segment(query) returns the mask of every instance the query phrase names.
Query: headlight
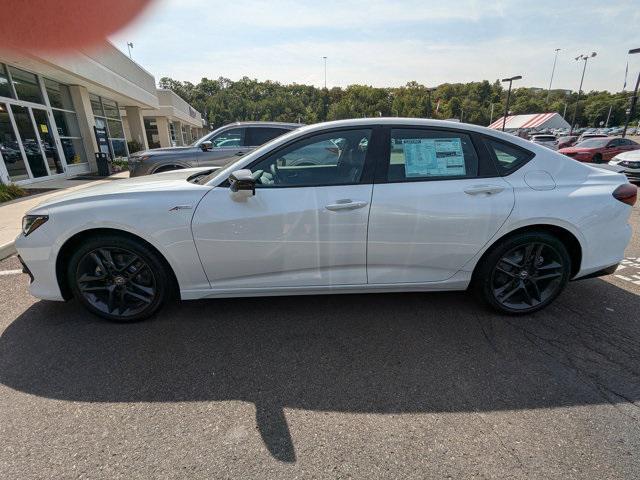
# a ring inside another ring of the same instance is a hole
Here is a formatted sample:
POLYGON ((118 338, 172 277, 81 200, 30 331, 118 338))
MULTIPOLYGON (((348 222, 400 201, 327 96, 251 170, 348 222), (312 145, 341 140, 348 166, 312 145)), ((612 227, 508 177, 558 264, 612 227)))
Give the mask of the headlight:
POLYGON ((22 224, 22 231, 25 237, 30 234, 42 225, 48 221, 49 217, 48 215, 27 215, 23 217, 22 224))
POLYGON ((617 164, 620 166, 636 169, 640 168, 640 161, 622 161, 617 164))

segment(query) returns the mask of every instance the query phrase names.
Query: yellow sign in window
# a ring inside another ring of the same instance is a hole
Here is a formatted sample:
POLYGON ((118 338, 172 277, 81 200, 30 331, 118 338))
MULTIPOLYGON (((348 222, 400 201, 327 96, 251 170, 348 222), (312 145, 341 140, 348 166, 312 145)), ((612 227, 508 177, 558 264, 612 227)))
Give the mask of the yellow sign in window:
POLYGON ((40 124, 40 128, 42 133, 48 133, 48 126, 45 124, 40 124))

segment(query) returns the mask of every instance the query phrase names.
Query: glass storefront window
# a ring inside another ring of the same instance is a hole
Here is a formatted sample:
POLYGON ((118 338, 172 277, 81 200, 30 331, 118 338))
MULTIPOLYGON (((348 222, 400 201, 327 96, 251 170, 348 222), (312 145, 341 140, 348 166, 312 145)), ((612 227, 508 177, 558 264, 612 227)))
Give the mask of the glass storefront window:
POLYGON ((123 138, 125 137, 123 128, 121 120, 115 120, 107 119, 108 128, 110 137, 115 138, 123 138))
POLYGON ((61 142, 63 151, 67 164, 73 164, 86 163, 87 161, 83 144, 81 138, 61 138, 61 142))
POLYGON ((111 139, 111 141, 113 152, 115 158, 122 157, 126 157, 128 156, 126 143, 125 139, 111 139))
POLYGON ((11 181, 18 181, 30 178, 20 149, 16 135, 10 120, 9 114, 7 110, 7 105, 0 103, 0 151, 11 181))
POLYGON ((49 174, 45 163, 36 132, 34 129, 28 107, 13 105, 11 107, 15 121, 30 168, 33 177, 41 177, 49 174))
POLYGON ((109 118, 120 119, 119 109, 117 103, 113 101, 102 98, 102 102, 104 110, 104 116, 109 118))
POLYGON ((4 97, 13 98, 13 92, 9 83, 9 80, 4 65, 0 63, 0 96, 4 97))
POLYGON ((57 110, 53 110, 53 114, 59 136, 64 137, 79 137, 81 136, 76 114, 74 113, 57 110))
POLYGON ((44 82, 51 107, 60 109, 73 111, 74 109, 73 104, 69 90, 67 86, 52 80, 44 79, 44 82))
POLYGON ((35 103, 44 104, 42 93, 36 75, 10 66, 9 69, 18 99, 35 103))
POLYGON ((149 148, 160 148, 159 133, 156 120, 155 119, 145 118, 144 121, 146 135, 149 148))
POLYGON ((89 94, 91 106, 92 106, 93 114, 99 116, 104 116, 104 113, 102 108, 102 104, 99 97, 98 96, 93 94, 89 94))

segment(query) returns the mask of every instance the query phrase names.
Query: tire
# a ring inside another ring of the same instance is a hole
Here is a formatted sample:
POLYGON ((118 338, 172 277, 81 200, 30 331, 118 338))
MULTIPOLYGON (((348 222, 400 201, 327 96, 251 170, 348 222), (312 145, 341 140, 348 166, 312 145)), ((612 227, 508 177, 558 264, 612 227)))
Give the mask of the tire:
POLYGON ((157 253, 142 242, 123 235, 110 234, 100 236, 90 237, 79 246, 70 258, 67 268, 67 278, 74 297, 90 312, 109 321, 123 323, 136 322, 150 317, 156 313, 166 298, 171 296, 173 289, 172 277, 165 263, 157 253))
POLYGON ((479 298, 498 312, 514 315, 530 314, 546 307, 554 301, 566 286, 571 274, 571 259, 564 244, 556 237, 544 232, 527 232, 513 235, 499 242, 483 258, 474 272, 472 287, 479 298))
POLYGON ((603 159, 601 154, 597 153, 592 158, 592 162, 597 164, 602 163, 603 159))

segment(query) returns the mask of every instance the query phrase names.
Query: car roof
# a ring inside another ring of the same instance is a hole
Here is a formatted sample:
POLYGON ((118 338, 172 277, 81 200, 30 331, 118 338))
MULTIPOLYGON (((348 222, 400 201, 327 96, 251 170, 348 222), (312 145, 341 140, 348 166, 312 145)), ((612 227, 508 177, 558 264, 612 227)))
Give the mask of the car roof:
MULTIPOLYGON (((546 147, 538 146, 526 139, 508 133, 482 126, 472 124, 442 120, 415 118, 389 117, 373 117, 371 118, 366 118, 339 120, 319 123, 303 126, 301 128, 294 130, 296 136, 335 128, 361 127, 370 128, 376 126, 421 127, 433 127, 474 132, 485 135, 491 136, 508 143, 514 144, 526 149, 540 151, 546 151, 546 147)), ((278 137, 283 142, 291 136, 293 132, 278 137)))
POLYGON ((225 125, 225 127, 234 126, 246 126, 269 127, 298 128, 305 125, 301 123, 293 123, 270 121, 240 121, 231 123, 225 125))

